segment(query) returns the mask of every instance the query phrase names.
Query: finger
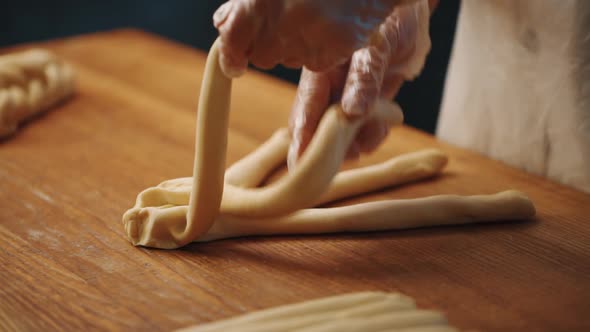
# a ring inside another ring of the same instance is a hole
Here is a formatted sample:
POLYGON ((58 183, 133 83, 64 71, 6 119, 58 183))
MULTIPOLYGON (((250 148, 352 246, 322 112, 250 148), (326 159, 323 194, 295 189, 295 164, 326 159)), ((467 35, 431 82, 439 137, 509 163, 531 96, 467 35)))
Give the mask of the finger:
POLYGON ((255 13, 255 0, 231 0, 222 5, 215 13, 213 17, 214 25, 218 30, 220 37, 220 66, 225 75, 229 77, 236 77, 242 75, 245 71, 247 67, 247 54, 257 35, 261 18, 255 13))
POLYGON ((271 0, 258 0, 256 3, 256 14, 261 17, 257 35, 251 46, 248 56, 251 63, 257 67, 264 69, 270 69, 282 62, 284 57, 285 43, 280 39, 281 35, 278 31, 280 30, 279 24, 279 20, 282 16, 282 12, 284 8, 281 1, 271 0))
POLYGON ((384 24, 386 25, 385 28, 391 32, 395 32, 397 36, 397 42, 392 50, 389 60, 391 64, 396 64, 408 59, 415 50, 418 21, 414 8, 418 4, 414 4, 397 8, 384 24))
MULTIPOLYGON (((381 97, 388 99, 393 99, 398 93, 402 85, 408 77, 408 72, 416 72, 416 70, 407 70, 408 67, 412 67, 413 58, 418 57, 424 53, 416 54, 417 47, 425 46, 416 43, 425 43, 427 36, 419 36, 419 30, 420 20, 429 20, 421 11, 425 10, 425 1, 410 6, 397 8, 392 15, 392 19, 388 20, 385 24, 396 24, 392 29, 396 29, 398 34, 398 41, 396 49, 392 50, 389 67, 385 75, 381 93, 381 97)), ((434 2, 430 0, 429 3, 434 2)))
POLYGON ((318 123, 328 107, 341 99, 341 92, 345 83, 348 63, 346 63, 330 71, 317 73, 311 71, 306 68, 303 69, 291 115, 290 122, 290 126, 292 134, 292 143, 290 147, 288 158, 288 164, 293 168, 298 157, 304 152, 316 131, 318 123))
POLYGON ((288 168, 293 169, 299 156, 309 143, 317 127, 319 121, 330 101, 330 81, 326 73, 315 73, 303 68, 290 118, 290 126, 292 137, 287 160, 288 168))
MULTIPOLYGON (((406 79, 404 73, 398 70, 400 64, 403 65, 412 59, 415 53, 419 19, 425 19, 419 17, 415 11, 417 8, 409 6, 404 8, 398 8, 384 24, 385 25, 381 28, 391 34, 397 34, 397 41, 391 51, 390 63, 384 77, 380 94, 382 98, 392 99, 398 94, 399 90, 406 79)), ((360 152, 365 153, 369 153, 375 150, 387 136, 390 130, 390 126, 384 123, 373 120, 369 120, 361 129, 356 139, 360 152)))
POLYGON ((373 37, 369 46, 355 52, 352 57, 347 79, 342 98, 342 105, 344 113, 350 116, 359 116, 367 113, 372 107, 376 99, 381 93, 381 89, 385 73, 388 68, 391 51, 396 48, 398 36, 397 37, 396 25, 392 23, 392 17, 391 16, 379 27, 379 31, 373 37))
POLYGON ((430 11, 428 1, 422 0, 410 6, 405 6, 397 8, 394 12, 393 18, 398 31, 398 42, 397 49, 392 54, 390 61, 389 71, 400 74, 407 80, 412 80, 420 74, 424 65, 431 46, 429 31, 429 25, 430 11))
POLYGON ((215 27, 215 28, 219 28, 220 26, 224 24, 229 14, 232 10, 233 2, 230 0, 220 6, 214 13, 213 18, 213 23, 215 27))

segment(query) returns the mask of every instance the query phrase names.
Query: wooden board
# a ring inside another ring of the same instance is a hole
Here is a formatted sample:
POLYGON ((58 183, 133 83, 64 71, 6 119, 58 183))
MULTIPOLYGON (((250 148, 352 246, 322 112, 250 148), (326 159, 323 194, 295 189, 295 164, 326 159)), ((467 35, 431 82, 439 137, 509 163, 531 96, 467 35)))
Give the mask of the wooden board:
MULTIPOLYGON (((447 193, 467 194, 490 193, 514 187, 528 193, 538 207, 537 221, 348 235, 292 236, 235 239, 204 244, 194 244, 180 250, 168 251, 132 247, 123 234, 121 217, 140 190, 170 178, 190 176, 193 154, 195 113, 205 54, 139 31, 121 30, 40 44, 73 63, 78 74, 78 93, 72 100, 27 124, 14 138, 0 143, 0 330, 138 330, 163 331, 214 320, 263 308, 352 291, 375 290, 398 291, 416 298, 420 306, 445 311, 451 323, 462 328, 490 331, 590 331, 590 196, 509 167, 473 153, 438 142, 433 137, 407 127, 397 128, 378 152, 356 164, 370 164, 399 153, 437 146, 450 154, 451 162, 443 177, 350 200, 353 202, 387 198, 405 198, 447 193)), ((261 74, 251 73, 234 84, 228 162, 233 162, 253 149, 279 126, 285 126, 295 87, 261 74)))

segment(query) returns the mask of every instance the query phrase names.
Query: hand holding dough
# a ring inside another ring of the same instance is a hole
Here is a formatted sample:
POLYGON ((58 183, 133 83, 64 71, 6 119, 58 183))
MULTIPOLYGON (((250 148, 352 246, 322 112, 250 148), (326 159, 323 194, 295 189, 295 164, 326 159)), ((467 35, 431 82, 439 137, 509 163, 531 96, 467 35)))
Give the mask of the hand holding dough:
MULTIPOLYGON (((257 187, 272 170, 285 161, 289 142, 287 132, 282 128, 257 150, 228 169, 226 174, 224 169, 227 138, 231 80, 224 76, 219 66, 216 42, 209 52, 202 85, 197 116, 196 141, 193 177, 166 181, 139 194, 135 206, 124 214, 123 222, 127 236, 133 244, 167 249, 180 247, 194 241, 206 241, 237 236, 271 234, 347 232, 385 230, 463 223, 484 222, 529 218, 535 214, 534 206, 524 194, 514 191, 508 191, 493 195, 466 196, 444 195, 417 199, 381 201, 334 208, 312 208, 317 205, 374 190, 430 177, 440 172, 447 162, 447 157, 439 150, 426 150, 395 157, 381 164, 338 173, 349 144, 366 120, 348 120, 336 104, 326 111, 310 144, 295 168, 278 181, 263 187, 257 187)), ((371 115, 392 125, 400 124, 403 119, 400 107, 385 100, 378 100, 371 115)))
POLYGON ((74 75, 71 67, 60 61, 52 54, 44 50, 36 49, 19 53, 0 56, 0 138, 10 135, 16 131, 19 124, 28 118, 45 110, 73 93, 74 89, 74 75))

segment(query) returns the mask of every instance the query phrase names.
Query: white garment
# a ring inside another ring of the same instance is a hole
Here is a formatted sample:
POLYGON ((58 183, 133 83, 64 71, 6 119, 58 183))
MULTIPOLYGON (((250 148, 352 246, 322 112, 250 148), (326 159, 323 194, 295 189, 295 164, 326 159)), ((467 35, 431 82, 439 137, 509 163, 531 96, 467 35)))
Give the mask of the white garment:
POLYGON ((476 151, 533 173, 542 175, 559 182, 590 192, 590 0, 463 0, 461 8, 436 136, 445 141, 476 151))

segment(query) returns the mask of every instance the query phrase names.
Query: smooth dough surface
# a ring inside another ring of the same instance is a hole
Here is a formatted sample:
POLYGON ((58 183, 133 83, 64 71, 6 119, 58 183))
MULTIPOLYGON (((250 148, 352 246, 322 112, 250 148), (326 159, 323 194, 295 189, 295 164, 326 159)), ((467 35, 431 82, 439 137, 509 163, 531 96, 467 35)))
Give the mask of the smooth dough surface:
POLYGON ((445 316, 439 312, 417 308, 413 299, 398 293, 372 292, 359 292, 329 297, 266 309, 211 323, 177 330, 179 332, 216 332, 220 331, 263 332, 284 332, 288 331, 309 332, 328 332, 363 331, 367 332, 388 331, 458 331, 447 323, 445 316))
POLYGON ((403 123, 403 115, 398 105, 386 100, 377 100, 370 119, 347 119, 338 105, 332 105, 322 117, 315 135, 294 169, 277 181, 260 187, 265 178, 286 159, 289 137, 287 129, 280 129, 255 151, 233 165, 228 170, 224 170, 227 142, 228 121, 231 95, 231 79, 224 76, 219 66, 216 42, 212 47, 208 56, 202 85, 197 116, 194 167, 192 177, 169 180, 145 190, 138 195, 135 206, 124 213, 123 222, 126 234, 133 245, 171 249, 180 247, 194 241, 207 241, 240 236, 282 234, 302 234, 388 230, 465 223, 502 221, 529 218, 536 214, 532 202, 522 193, 512 190, 490 195, 459 196, 455 195, 442 195, 416 199, 380 201, 333 208, 318 208, 317 206, 340 199, 431 177, 440 173, 447 163, 447 157, 442 151, 431 149, 396 156, 382 163, 362 168, 338 172, 350 143, 364 122, 376 119, 395 125, 403 123))

